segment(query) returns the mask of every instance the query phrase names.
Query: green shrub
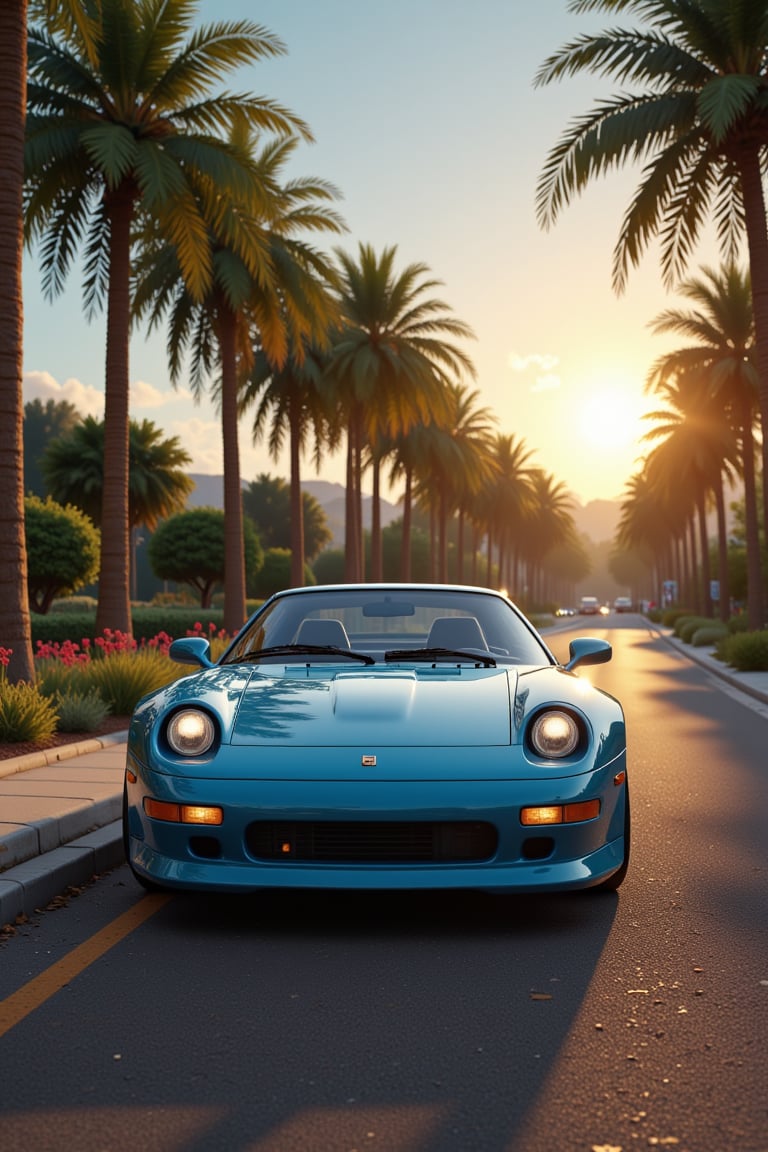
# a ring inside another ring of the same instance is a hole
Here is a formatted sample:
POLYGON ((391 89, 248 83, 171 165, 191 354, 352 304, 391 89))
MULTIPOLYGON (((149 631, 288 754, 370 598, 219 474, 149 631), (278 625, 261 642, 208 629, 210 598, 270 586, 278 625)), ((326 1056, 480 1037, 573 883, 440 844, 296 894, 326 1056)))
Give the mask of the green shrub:
POLYGON ((718 655, 729 665, 739 671, 768 671, 768 631, 763 631, 732 634, 724 638, 718 646, 718 655))
POLYGON ((662 615, 662 622, 665 627, 674 628, 676 623, 679 619, 693 615, 691 608, 683 608, 677 607, 663 610, 662 615))
POLYGON ((691 643, 694 635, 701 628, 710 626, 712 622, 709 618, 703 617, 690 617, 676 628, 676 635, 685 643, 691 643))
POLYGON ((152 649, 134 652, 118 653, 82 666, 88 669, 88 677, 92 686, 107 704, 114 715, 130 715, 141 697, 185 674, 188 670, 152 649))
POLYGON ((729 635, 727 628, 723 624, 719 624, 713 623, 701 627, 693 633, 690 643, 695 647, 708 647, 715 646, 720 639, 729 635))
MULTIPOLYGON (((147 642, 162 632, 166 632, 174 639, 183 637, 198 624, 202 625, 204 632, 208 636, 210 623, 220 630, 223 626, 223 611, 215 609, 202 610, 194 605, 173 607, 148 605, 134 608, 132 612, 133 633, 137 643, 147 642)), ((36 646, 40 643, 63 643, 68 640, 80 644, 83 639, 95 641, 97 637, 95 612, 73 612, 51 613, 44 617, 33 613, 31 619, 32 642, 36 646)))
POLYGON ((682 629, 693 620, 700 620, 699 616, 695 615, 688 610, 685 614, 677 616, 671 625, 674 634, 679 637, 682 629))
POLYGON ((4 680, 0 682, 0 742, 17 743, 32 741, 43 741, 54 735, 57 725, 57 717, 54 701, 44 696, 36 685, 23 682, 11 684, 4 680))
POLYGON ((749 623, 747 614, 745 613, 740 615, 730 617, 728 623, 728 628, 731 633, 743 633, 749 631, 749 623))
POLYGON ((59 660, 46 658, 35 660, 35 668, 37 680, 37 685, 42 695, 52 699, 68 692, 79 694, 86 694, 92 687, 88 673, 88 665, 79 663, 72 665, 68 665, 59 660))
POLYGON ((97 691, 91 688, 86 694, 68 689, 65 693, 57 692, 55 701, 58 720, 57 728, 61 732, 91 732, 96 730, 110 713, 110 708, 97 691))

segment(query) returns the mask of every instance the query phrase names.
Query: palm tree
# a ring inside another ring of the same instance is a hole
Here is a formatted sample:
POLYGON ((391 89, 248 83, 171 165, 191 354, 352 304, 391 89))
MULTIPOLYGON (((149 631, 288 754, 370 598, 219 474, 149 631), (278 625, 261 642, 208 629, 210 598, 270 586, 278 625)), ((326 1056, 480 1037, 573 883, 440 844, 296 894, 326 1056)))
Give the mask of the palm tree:
POLYGON ((0 203, 0 264, 4 271, 0 281, 0 439, 4 447, 0 457, 0 528, 3 544, 0 566, 0 635, 11 654, 6 674, 11 681, 34 679, 30 616, 27 586, 27 561, 24 527, 22 363, 23 338, 22 271, 23 240, 21 223, 26 72, 26 0, 9 0, 0 6, 0 203))
MULTIPOLYGON (((721 538, 725 544, 724 502, 722 498, 723 469, 734 452, 734 442, 723 416, 722 406, 708 394, 705 381, 697 375, 683 375, 659 388, 667 405, 665 409, 648 413, 646 419, 654 425, 644 436, 643 440, 660 442, 647 459, 647 474, 652 490, 660 491, 662 500, 679 509, 684 523, 689 523, 694 509, 698 525, 701 580, 694 589, 696 603, 702 607, 705 615, 711 615, 709 548, 706 519, 708 495, 720 493, 718 504, 722 512, 721 538)), ((721 554, 727 557, 727 549, 721 554)))
POLYGON ((224 502, 226 547, 224 592, 224 628, 234 634, 245 620, 245 577, 238 428, 246 382, 256 370, 262 380, 266 362, 276 370, 283 370, 290 356, 301 365, 308 345, 328 343, 328 330, 338 319, 336 301, 329 288, 335 277, 329 260, 295 234, 321 230, 340 232, 344 226, 334 210, 326 205, 338 194, 330 184, 310 178, 279 184, 280 171, 296 145, 295 137, 268 142, 254 154, 252 137, 240 136, 237 146, 251 157, 247 162, 253 183, 262 193, 257 205, 247 199, 233 200, 210 230, 213 264, 210 288, 199 297, 189 284, 173 244, 149 245, 139 265, 135 306, 138 314, 150 313, 150 329, 169 312, 168 349, 172 380, 179 379, 188 346, 192 349, 191 384, 198 397, 207 379, 216 372, 215 393, 221 410, 224 463, 224 502))
POLYGON ((654 594, 661 600, 660 592, 662 583, 673 570, 672 530, 668 518, 664 494, 653 489, 645 465, 642 470, 635 474, 627 481, 616 538, 617 545, 627 551, 649 552, 652 558, 654 594))
POLYGON ((695 421, 703 437, 702 450, 712 461, 713 454, 721 453, 720 474, 711 478, 717 505, 721 587, 720 614, 726 620, 730 601, 727 595, 727 538, 722 477, 733 473, 735 464, 734 435, 740 443, 745 504, 748 577, 747 609, 750 628, 762 628, 761 570, 756 487, 754 426, 758 397, 752 301, 749 277, 732 264, 718 272, 704 267, 700 276, 684 280, 677 290, 694 304, 694 309, 666 309, 653 321, 653 330, 659 333, 677 332, 691 339, 692 343, 661 356, 650 371, 646 387, 663 392, 670 385, 677 385, 675 399, 681 399, 690 418, 695 421), (687 380, 690 395, 687 399, 683 390, 687 380))
POLYGON ((4 274, 0 279, 0 442, 5 446, 0 461, 0 525, 5 546, 0 567, 0 634, 12 651, 6 673, 10 681, 34 679, 30 620, 26 578, 27 562, 24 525, 22 427, 22 356, 23 332, 22 281, 23 230, 22 225, 24 143, 27 72, 27 12, 48 20, 81 22, 85 42, 89 42, 90 22, 79 0, 29 0, 6 0, 0 7, 0 254, 4 274))
POLYGON ((765 4, 739 0, 726 4, 703 0, 672 4, 670 0, 573 0, 572 11, 634 12, 646 25, 637 29, 616 28, 575 39, 545 61, 536 78, 538 85, 583 72, 609 76, 621 82, 622 93, 597 104, 590 113, 576 118, 547 158, 538 187, 538 216, 544 227, 554 223, 561 209, 594 178, 627 162, 644 161, 641 182, 626 213, 614 254, 614 287, 622 291, 629 266, 637 264, 650 241, 660 236, 663 276, 669 286, 683 274, 707 216, 712 214, 728 259, 734 259, 740 242, 746 233, 752 286, 762 429, 763 491, 768 493, 768 233, 762 180, 768 139, 768 107, 764 95, 766 55, 768 48, 768 11, 765 4))
MULTIPOLYGON (((165 438, 162 430, 146 419, 140 422, 131 420, 129 430, 129 521, 132 528, 144 525, 152 531, 161 520, 183 510, 194 483, 185 470, 192 459, 176 437, 165 438)), ((57 502, 81 508, 102 531, 105 423, 88 416, 69 432, 52 440, 45 451, 42 465, 49 492, 57 502)))
POLYGON ((336 441, 331 427, 327 398, 323 388, 328 354, 308 347, 299 362, 291 354, 281 368, 276 368, 261 348, 257 354, 251 376, 241 394, 241 411, 257 402, 253 425, 253 441, 257 444, 264 434, 270 417, 269 446, 273 459, 277 459, 283 447, 287 431, 289 442, 290 470, 290 522, 291 586, 296 587, 305 583, 304 495, 301 488, 301 461, 310 433, 314 433, 314 462, 317 470, 320 466, 323 445, 333 449, 336 441))
POLYGON ((213 82, 240 65, 283 53, 283 43, 260 26, 245 20, 192 29, 195 5, 189 0, 95 0, 84 7, 90 23, 62 21, 52 31, 33 27, 28 34, 29 73, 26 154, 25 236, 30 245, 40 244, 44 289, 51 298, 61 291, 79 249, 84 257, 84 299, 89 314, 107 305, 104 498, 100 588, 96 628, 113 627, 130 633, 128 497, 130 280, 132 248, 138 224, 151 225, 174 246, 186 281, 198 299, 210 288, 213 262, 208 223, 222 218, 231 200, 256 195, 250 170, 239 150, 215 134, 236 122, 284 134, 309 133, 300 120, 274 102, 249 95, 209 97, 213 82))
MULTIPOLYGON (((395 272, 396 247, 385 248, 379 257, 371 246, 360 243, 356 260, 340 249, 335 249, 340 268, 343 326, 334 341, 329 370, 337 402, 347 428, 346 535, 345 577, 356 582, 363 576, 361 476, 365 444, 375 445, 384 437, 406 436, 411 428, 442 415, 445 386, 464 373, 475 376, 472 361, 454 341, 473 338, 470 327, 452 315, 443 300, 426 295, 439 285, 422 262, 407 266, 398 276, 395 272)), ((377 467, 381 458, 374 453, 373 461, 377 467)))
POLYGON ((573 497, 564 484, 539 468, 531 469, 529 480, 531 497, 523 527, 526 540, 525 552, 530 574, 529 583, 531 600, 544 602, 548 598, 544 563, 547 555, 554 547, 572 542, 575 530, 572 514, 573 497))
POLYGON ((478 509, 480 522, 484 525, 488 542, 488 581, 491 575, 493 545, 497 547, 499 582, 512 593, 515 589, 522 559, 525 554, 525 527, 532 508, 533 492, 532 481, 536 470, 531 462, 532 454, 523 440, 510 435, 498 434, 492 447, 495 477, 481 495, 478 509))
POLYGON ((485 487, 493 483, 498 473, 499 461, 494 451, 498 441, 491 430, 496 418, 488 407, 478 407, 479 392, 458 384, 450 385, 448 396, 452 411, 452 433, 459 452, 459 469, 445 479, 449 491, 448 504, 456 512, 458 520, 457 531, 456 579, 461 583, 464 579, 465 526, 470 519, 474 497, 485 487))

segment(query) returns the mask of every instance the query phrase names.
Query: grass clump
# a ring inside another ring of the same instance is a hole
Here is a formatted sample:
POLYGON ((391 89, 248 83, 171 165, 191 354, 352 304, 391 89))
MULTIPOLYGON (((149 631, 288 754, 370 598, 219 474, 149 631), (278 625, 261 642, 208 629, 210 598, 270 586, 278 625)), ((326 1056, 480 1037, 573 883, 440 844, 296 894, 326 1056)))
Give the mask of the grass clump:
POLYGON ((96 731, 110 713, 109 706, 94 688, 84 693, 67 689, 67 692, 56 692, 55 703, 58 718, 57 725, 59 731, 67 733, 96 731))
POLYGON ((54 701, 44 696, 35 684, 23 682, 12 684, 3 679, 0 683, 0 742, 7 743, 37 742, 46 740, 53 736, 57 729, 57 715, 54 701))
POLYGON ((187 671, 159 652, 148 649, 135 652, 125 652, 114 654, 104 659, 94 660, 86 666, 89 681, 113 714, 120 716, 132 713, 138 701, 145 695, 175 680, 187 671))

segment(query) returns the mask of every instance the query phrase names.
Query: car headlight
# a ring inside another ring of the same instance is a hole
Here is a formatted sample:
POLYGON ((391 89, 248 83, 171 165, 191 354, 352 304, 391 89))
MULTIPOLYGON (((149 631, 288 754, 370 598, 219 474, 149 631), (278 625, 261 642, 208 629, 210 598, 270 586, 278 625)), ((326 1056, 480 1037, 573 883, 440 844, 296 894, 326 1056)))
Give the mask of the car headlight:
POLYGON ((214 723, 206 712, 196 709, 185 709, 174 714, 168 723, 166 731, 167 740, 173 751, 180 755, 197 756, 205 754, 213 745, 215 737, 214 723))
POLYGON ((574 717, 564 710, 548 710, 539 714, 532 723, 530 731, 530 741, 534 751, 540 756, 546 758, 562 758, 571 755, 576 749, 580 741, 580 729, 574 717))

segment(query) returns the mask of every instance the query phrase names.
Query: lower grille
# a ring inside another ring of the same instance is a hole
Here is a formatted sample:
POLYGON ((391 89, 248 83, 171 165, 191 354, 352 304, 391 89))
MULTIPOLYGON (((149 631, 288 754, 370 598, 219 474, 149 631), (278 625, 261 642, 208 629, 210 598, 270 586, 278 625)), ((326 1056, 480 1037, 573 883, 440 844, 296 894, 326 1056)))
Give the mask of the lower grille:
POLYGON ((392 863, 467 862, 488 860, 494 855, 497 845, 497 832, 492 823, 473 821, 422 822, 387 821, 257 821, 246 829, 246 847, 253 857, 263 860, 360 864, 392 863))

